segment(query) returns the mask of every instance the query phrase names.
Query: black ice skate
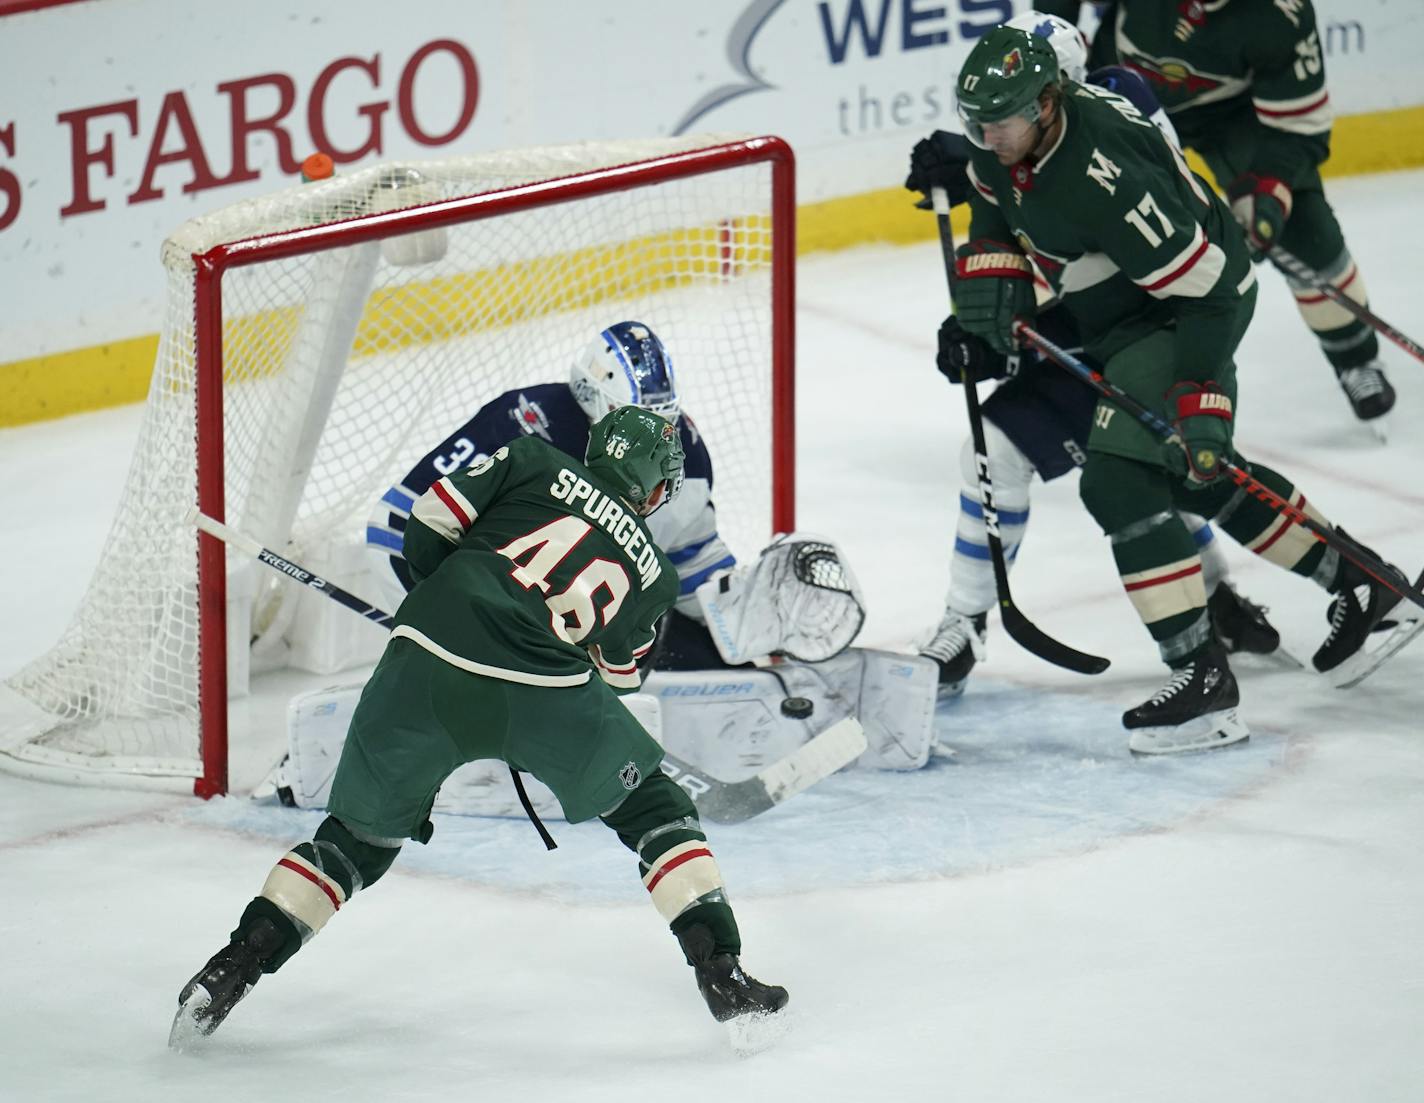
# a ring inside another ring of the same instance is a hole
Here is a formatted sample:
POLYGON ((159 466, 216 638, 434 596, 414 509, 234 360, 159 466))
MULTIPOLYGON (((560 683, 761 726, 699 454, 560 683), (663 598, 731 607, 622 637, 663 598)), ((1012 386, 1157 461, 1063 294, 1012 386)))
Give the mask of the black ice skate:
POLYGON ((1203 655, 1187 665, 1174 671, 1166 683, 1143 704, 1123 714, 1123 725, 1130 731, 1129 749, 1141 754, 1166 754, 1217 748, 1246 740, 1250 731, 1237 714, 1239 690, 1220 644, 1213 644, 1203 655))
MULTIPOLYGON (((1371 422, 1381 418, 1393 408, 1397 395, 1384 373, 1378 360, 1338 371, 1338 379, 1351 405, 1356 417, 1362 421, 1371 422)), ((1378 432, 1382 423, 1370 427, 1378 432)))
POLYGON ((171 1028, 169 1046, 181 1050, 199 1038, 211 1035, 260 978, 263 964, 281 947, 283 936, 269 919, 259 919, 249 928, 242 942, 233 941, 215 954, 181 991, 178 1010, 171 1028))
POLYGON ((934 660, 938 667, 938 694, 942 699, 961 695, 969 674, 978 659, 983 658, 987 613, 981 613, 969 616, 947 608, 934 636, 921 650, 920 654, 934 660))
POLYGON ((678 936, 686 957, 694 971, 698 987, 714 1019, 721 1023, 747 1016, 771 1015, 782 1010, 788 1004, 789 996, 786 988, 762 983, 749 975, 741 968, 738 957, 728 953, 715 954, 713 937, 706 927, 698 924, 678 936))
POLYGON ((1245 598, 1224 581, 1218 584, 1208 601, 1207 606, 1212 627, 1229 655, 1240 652, 1265 655, 1275 652, 1280 646, 1280 635, 1266 617, 1267 610, 1245 598))
MULTIPOLYGON (((1424 610, 1402 598, 1349 561, 1342 559, 1340 573, 1332 591, 1335 595, 1329 608, 1330 632, 1313 657, 1313 665, 1338 688, 1348 688, 1359 683, 1424 630, 1424 610)), ((1390 566, 1390 570, 1402 582, 1406 578, 1397 568, 1390 566)), ((1424 573, 1416 585, 1424 584, 1424 573)))

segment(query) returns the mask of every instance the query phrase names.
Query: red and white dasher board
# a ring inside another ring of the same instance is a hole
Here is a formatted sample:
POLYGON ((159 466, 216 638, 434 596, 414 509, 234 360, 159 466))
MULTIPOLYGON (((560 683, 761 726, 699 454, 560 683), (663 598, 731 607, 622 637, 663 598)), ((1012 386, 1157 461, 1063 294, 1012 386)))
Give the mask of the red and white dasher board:
MULTIPOLYGON (((638 0, 429 1, 394 6, 387 0, 249 0, 239 11, 160 0, 0 1, 0 285, 7 289, 0 311, 8 362, 158 331, 163 282, 156 252, 163 238, 188 217, 282 186, 305 154, 322 145, 350 165, 571 141, 711 131, 781 134, 797 149, 801 203, 898 185, 914 138, 953 119, 952 77, 976 37, 1027 6, 1022 0, 704 0, 694 5, 638 0)), ((1424 16, 1419 0, 1316 0, 1337 112, 1357 113, 1424 103, 1424 79, 1413 64, 1424 16)))

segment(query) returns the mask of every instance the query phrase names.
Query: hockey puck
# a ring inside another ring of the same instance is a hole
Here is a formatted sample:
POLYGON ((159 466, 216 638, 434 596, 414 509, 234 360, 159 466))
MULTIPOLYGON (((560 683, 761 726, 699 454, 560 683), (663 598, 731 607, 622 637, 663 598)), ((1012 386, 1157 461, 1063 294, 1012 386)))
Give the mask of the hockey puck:
POLYGON ((799 696, 790 696, 783 699, 780 706, 780 710, 784 716, 795 719, 805 719, 811 716, 814 710, 814 704, 812 700, 799 696))

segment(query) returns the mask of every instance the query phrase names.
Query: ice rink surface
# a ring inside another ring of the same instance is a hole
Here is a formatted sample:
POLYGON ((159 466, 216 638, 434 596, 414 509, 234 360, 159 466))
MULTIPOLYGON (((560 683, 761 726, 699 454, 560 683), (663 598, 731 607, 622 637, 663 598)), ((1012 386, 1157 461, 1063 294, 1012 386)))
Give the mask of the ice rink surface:
MULTIPOLYGON (((1070 477, 1035 489, 1032 522, 1012 580, 1018 605, 1052 636, 1113 658, 1112 670, 1091 680, 1044 665, 992 627, 988 662, 936 719, 943 750, 918 774, 843 773, 757 820, 709 832, 739 911, 749 970, 792 991, 793 1032, 775 1049, 744 1061, 731 1054, 617 841, 601 825, 555 826, 561 849, 548 855, 524 822, 440 817, 430 847, 409 846, 382 884, 358 898, 278 975, 267 978, 199 1055, 174 1056, 164 1046, 178 988, 217 947, 284 847, 308 835, 320 815, 223 800, 53 786, 0 774, 0 1099, 186 1099, 776 1100, 1137 1101, 1420 1101, 1424 1092, 1424 641, 1350 693, 1263 660, 1237 663, 1251 742, 1207 755, 1133 762, 1117 717, 1159 685, 1163 673, 1070 477)), ((934 335, 946 298, 937 244, 806 258, 798 276, 799 525, 840 540, 868 595, 864 645, 912 649, 938 620, 956 504, 964 402, 933 368, 934 335)), ((1278 276, 1264 271, 1256 318, 1240 353, 1239 447, 1294 477, 1316 505, 1414 576, 1424 562, 1424 365, 1384 345, 1399 401, 1386 447, 1357 426, 1278 276)), ((0 677, 49 646, 67 625, 99 554, 138 427, 138 406, 1 431, 0 677)), ((1424 230, 1411 212, 1424 172, 1332 182, 1330 191, 1380 314, 1417 338, 1424 332, 1424 230)), ((1307 658, 1326 633, 1322 591, 1229 546, 1237 586, 1268 607, 1289 649, 1307 658)), ((235 786, 252 786, 281 746, 281 731, 235 758, 235 786)), ((565 350, 549 350, 549 378, 563 374, 565 350)))

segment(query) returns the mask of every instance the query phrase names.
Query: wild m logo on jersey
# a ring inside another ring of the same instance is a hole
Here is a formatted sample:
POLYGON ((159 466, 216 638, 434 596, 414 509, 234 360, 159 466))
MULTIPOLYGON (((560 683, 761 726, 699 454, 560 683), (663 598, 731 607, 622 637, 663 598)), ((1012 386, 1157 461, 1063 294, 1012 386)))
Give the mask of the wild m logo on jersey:
POLYGON ((1122 175, 1122 169, 1095 146, 1090 156, 1090 162, 1087 168, 1087 176, 1105 189, 1110 194, 1115 194, 1116 185, 1114 181, 1122 175))

